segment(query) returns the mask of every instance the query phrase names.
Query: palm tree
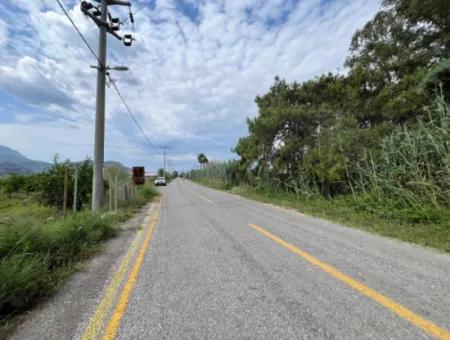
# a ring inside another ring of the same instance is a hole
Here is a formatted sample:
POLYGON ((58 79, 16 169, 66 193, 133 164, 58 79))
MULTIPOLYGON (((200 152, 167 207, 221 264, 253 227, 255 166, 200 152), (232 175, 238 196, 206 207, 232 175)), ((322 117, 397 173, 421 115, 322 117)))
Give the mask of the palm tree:
POLYGON ((209 161, 207 157, 206 157, 204 153, 199 153, 201 154, 198 154, 197 158, 199 163, 200 163, 201 168, 205 168, 204 167, 209 161))

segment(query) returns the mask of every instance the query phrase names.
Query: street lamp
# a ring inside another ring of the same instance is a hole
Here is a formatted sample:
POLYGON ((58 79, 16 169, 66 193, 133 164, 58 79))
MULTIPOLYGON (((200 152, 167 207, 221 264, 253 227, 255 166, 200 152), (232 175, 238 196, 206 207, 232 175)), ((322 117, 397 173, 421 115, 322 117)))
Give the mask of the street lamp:
MULTIPOLYGON (((126 66, 113 66, 115 67, 106 66, 105 70, 108 71, 108 70, 123 71, 127 71, 130 69, 126 66)), ((99 69, 99 67, 94 65, 91 65, 90 68, 97 69, 99 69)))

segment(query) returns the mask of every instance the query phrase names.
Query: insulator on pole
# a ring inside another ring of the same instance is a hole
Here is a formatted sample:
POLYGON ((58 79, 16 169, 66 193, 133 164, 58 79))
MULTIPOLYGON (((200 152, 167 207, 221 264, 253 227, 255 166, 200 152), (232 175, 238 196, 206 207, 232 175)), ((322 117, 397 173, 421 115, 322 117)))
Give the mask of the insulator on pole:
POLYGON ((111 29, 114 31, 119 31, 120 29, 120 22, 119 18, 111 18, 111 29))
POLYGON ((132 41, 134 40, 131 34, 125 34, 123 37, 123 42, 125 46, 130 46, 132 45, 132 41))

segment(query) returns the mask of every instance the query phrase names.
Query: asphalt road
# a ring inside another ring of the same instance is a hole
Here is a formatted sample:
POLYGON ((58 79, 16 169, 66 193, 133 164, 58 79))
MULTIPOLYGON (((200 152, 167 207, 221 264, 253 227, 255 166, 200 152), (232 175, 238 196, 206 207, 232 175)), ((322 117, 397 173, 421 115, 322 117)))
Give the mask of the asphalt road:
MULTIPOLYGON (((322 220, 203 187, 178 178, 164 188, 160 205, 154 205, 145 221, 142 231, 122 249, 120 256, 114 255, 118 265, 109 265, 110 275, 99 277, 90 297, 86 297, 78 314, 55 332, 34 329, 44 318, 37 315, 21 327, 15 338, 45 338, 164 339, 422 339, 438 337, 450 339, 450 255, 333 224, 322 220), (126 267, 121 267, 127 257, 130 253, 126 267)), ((59 305, 64 298, 64 293, 48 304, 59 305)), ((71 312, 70 304, 58 312, 62 314, 71 312)), ((51 320, 44 327, 50 329, 54 326, 51 320)))

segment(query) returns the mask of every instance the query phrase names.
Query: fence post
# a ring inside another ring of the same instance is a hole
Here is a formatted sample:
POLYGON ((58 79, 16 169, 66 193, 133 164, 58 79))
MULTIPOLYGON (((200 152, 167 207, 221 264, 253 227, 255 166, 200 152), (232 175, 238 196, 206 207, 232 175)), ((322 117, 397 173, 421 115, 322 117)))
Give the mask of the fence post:
POLYGON ((115 193, 114 202, 115 200, 114 204, 114 209, 116 214, 117 212, 118 196, 118 176, 116 172, 115 177, 115 186, 114 195, 115 193))
POLYGON ((75 166, 74 183, 73 203, 73 212, 75 213, 77 210, 77 204, 78 186, 78 166, 75 166))
POLYGON ((113 211, 112 210, 112 187, 113 185, 112 180, 112 176, 113 175, 109 174, 109 212, 113 211))
POLYGON ((68 179, 67 166, 65 166, 64 169, 64 185, 63 204, 63 215, 65 219, 67 215, 67 210, 68 192, 68 179))

